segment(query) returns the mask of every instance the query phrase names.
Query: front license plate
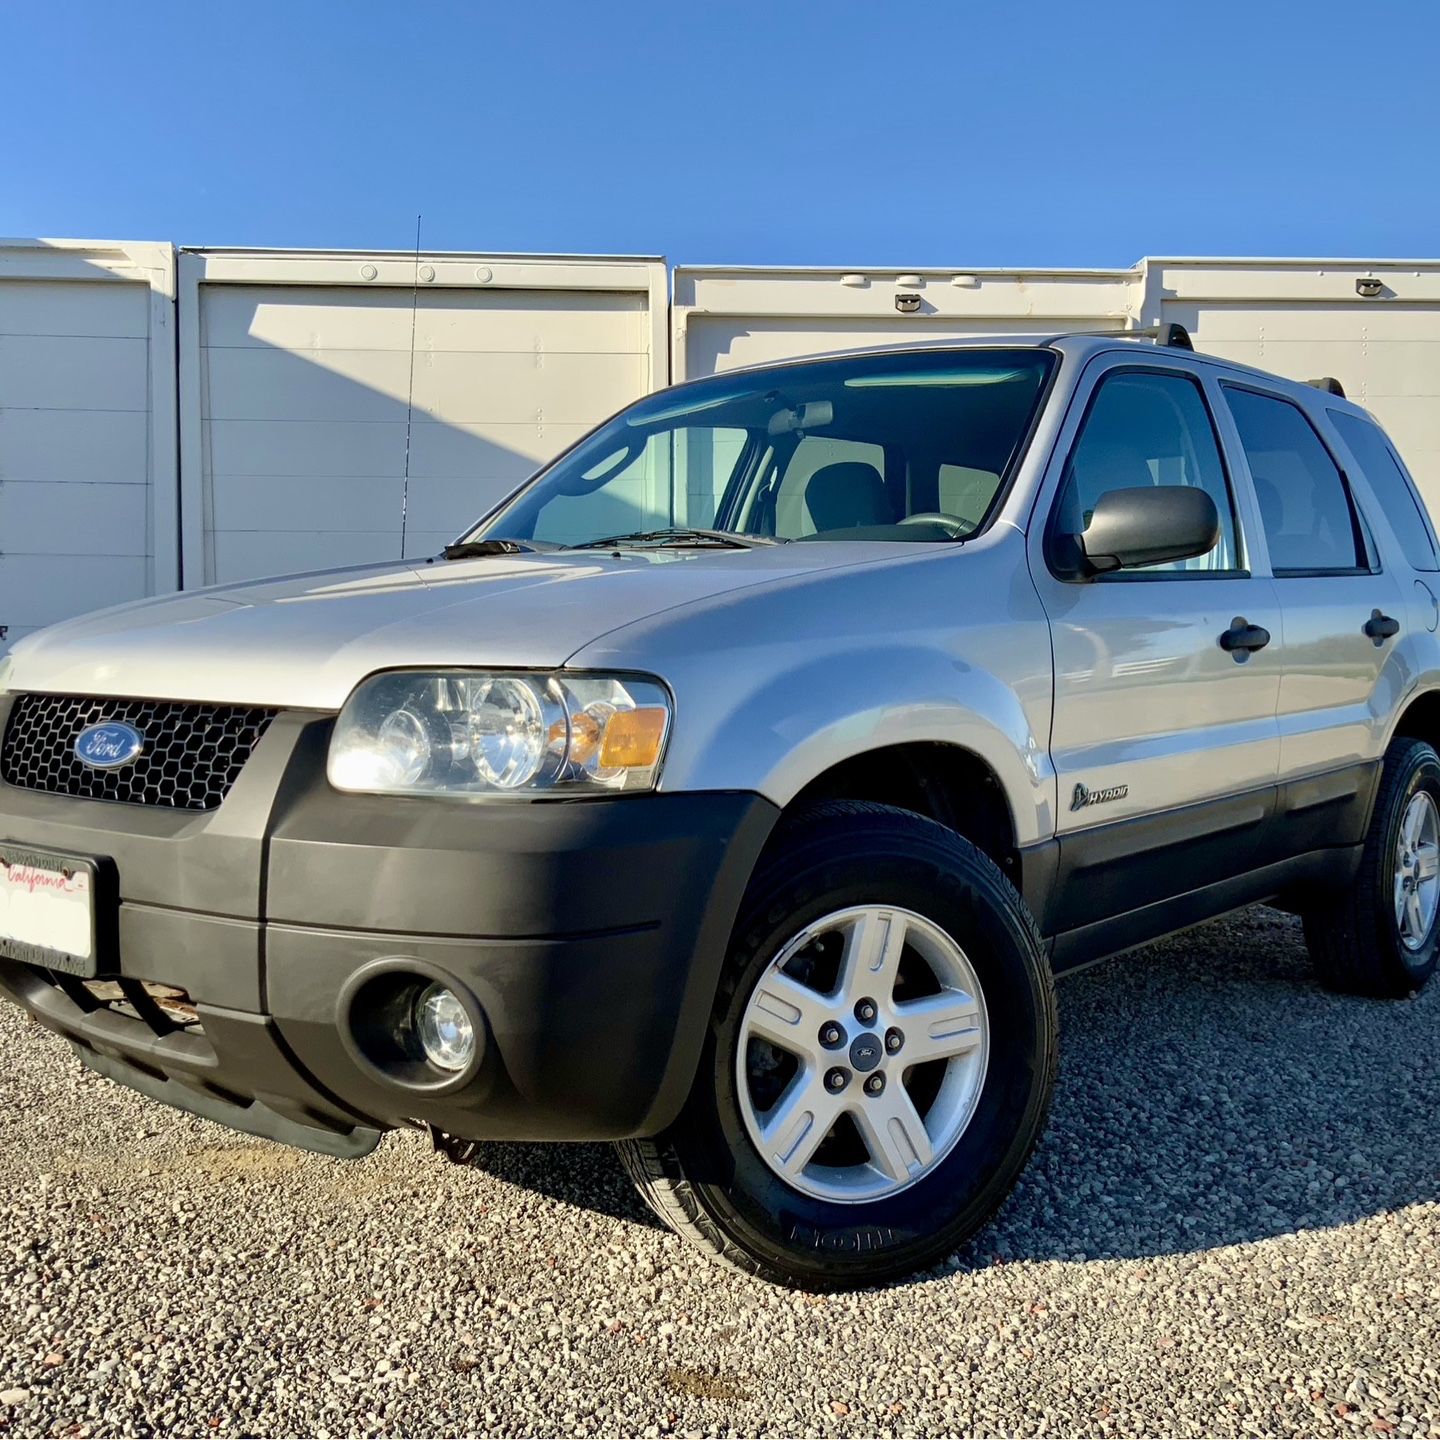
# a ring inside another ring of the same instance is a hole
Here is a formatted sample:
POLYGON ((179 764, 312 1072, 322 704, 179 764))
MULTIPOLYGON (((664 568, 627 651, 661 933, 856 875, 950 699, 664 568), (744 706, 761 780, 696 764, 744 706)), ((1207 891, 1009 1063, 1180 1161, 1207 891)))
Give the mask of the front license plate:
POLYGON ((0 842, 0 955, 87 978, 97 974, 97 893, 100 889, 95 861, 0 842))

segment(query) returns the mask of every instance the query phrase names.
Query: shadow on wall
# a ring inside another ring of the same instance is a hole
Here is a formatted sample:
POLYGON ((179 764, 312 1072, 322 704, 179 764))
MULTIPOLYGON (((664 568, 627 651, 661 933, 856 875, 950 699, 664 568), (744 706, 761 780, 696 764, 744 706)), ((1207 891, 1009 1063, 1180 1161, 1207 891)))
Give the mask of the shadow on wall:
MULTIPOLYGON (((522 443, 503 444, 492 432, 521 426, 486 425, 479 405, 474 421, 447 421, 416 405, 409 426, 409 481, 406 485, 407 402, 404 390, 408 353, 395 352, 382 357, 397 364, 399 396, 328 366, 324 355, 253 344, 206 351, 212 413, 204 422, 205 512, 205 583, 226 582, 269 574, 398 559, 408 558, 434 554, 548 460, 546 426, 532 423, 522 443)), ((552 452, 566 448, 578 427, 557 427, 552 452)), ((417 373, 432 358, 416 354, 417 373)))
MULTIPOLYGON (((1314 982, 1297 921, 1257 907, 1061 981, 1062 1067, 1049 1125, 1034 1159, 997 1217, 957 1257, 964 1268, 982 1268, 997 1261, 1138 1258, 1192 1252, 1351 1223, 1398 1207, 1440 1200, 1440 1069, 1433 1062, 1440 982, 1414 1002, 1379 1002, 1327 994, 1314 982)), ((655 1224, 606 1148, 497 1145, 483 1147, 478 1166, 511 1183, 619 1218, 655 1224)))
POLYGON ((430 556, 598 422, 646 390, 649 363, 633 332, 643 309, 635 295, 592 292, 583 300, 531 291, 427 291, 413 313, 410 290, 221 285, 202 289, 200 356, 204 419, 200 445, 184 448, 185 494, 197 493, 195 468, 204 470, 205 579, 224 581, 291 570, 400 558, 403 516, 405 557, 430 556))

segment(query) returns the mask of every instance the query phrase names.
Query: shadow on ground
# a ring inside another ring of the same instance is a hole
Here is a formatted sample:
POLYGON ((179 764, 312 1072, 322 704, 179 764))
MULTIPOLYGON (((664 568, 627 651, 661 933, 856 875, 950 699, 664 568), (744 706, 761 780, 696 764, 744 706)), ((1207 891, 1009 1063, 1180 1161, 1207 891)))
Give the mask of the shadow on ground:
POLYGON ((470 1166, 503 1181, 551 1199, 620 1220, 663 1228, 629 1181, 611 1147, 604 1144, 534 1144, 497 1142, 481 1146, 470 1166))
MULTIPOLYGON (((960 1255, 967 1267, 1018 1259, 1137 1258, 1193 1251, 1352 1222, 1397 1207, 1440 1199, 1440 981, 1418 1001, 1380 1002, 1327 994, 1314 983, 1297 921, 1258 907, 1061 981, 1062 1065, 1050 1122, 1035 1158, 997 1217, 960 1255)), ((484 1146, 476 1164, 490 1174, 533 1191, 626 1221, 655 1224, 606 1146, 484 1146)))

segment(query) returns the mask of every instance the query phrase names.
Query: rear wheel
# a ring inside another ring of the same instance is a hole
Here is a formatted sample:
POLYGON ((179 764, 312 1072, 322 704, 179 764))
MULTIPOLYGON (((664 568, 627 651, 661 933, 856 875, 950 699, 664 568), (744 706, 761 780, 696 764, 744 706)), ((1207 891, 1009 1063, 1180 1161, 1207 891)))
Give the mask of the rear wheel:
POLYGON ((1420 989, 1435 971, 1440 940, 1440 759, 1427 742, 1401 737, 1389 745, 1356 879, 1348 892, 1311 906, 1303 913, 1305 938, 1320 978, 1330 989, 1381 997, 1400 997, 1420 989))
POLYGON ((686 1238, 753 1275, 814 1290, 871 1283, 935 1264, 983 1224, 1014 1182, 1042 1126, 1057 1057, 1052 980, 1033 924, 1019 897, 992 862, 959 836, 920 816, 876 805, 834 801, 790 824, 771 847, 746 896, 693 1092, 675 1126, 656 1140, 622 1144, 622 1157, 651 1205, 686 1238))

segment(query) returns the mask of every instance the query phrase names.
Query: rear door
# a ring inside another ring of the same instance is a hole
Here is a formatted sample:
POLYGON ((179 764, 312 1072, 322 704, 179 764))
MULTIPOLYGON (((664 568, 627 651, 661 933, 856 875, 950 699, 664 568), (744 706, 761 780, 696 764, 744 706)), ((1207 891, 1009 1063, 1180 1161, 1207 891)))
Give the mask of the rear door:
POLYGON ((1357 841, 1368 811, 1372 784, 1404 678, 1389 664, 1400 628, 1408 622, 1409 582, 1383 566, 1373 535, 1336 455, 1307 411, 1283 393, 1246 378, 1222 381, 1221 388, 1256 498, 1265 545, 1283 613, 1284 659, 1278 707, 1282 793, 1279 809, 1284 849, 1292 853, 1357 841))
POLYGON ((1246 533, 1254 523, 1225 467, 1212 411, 1218 397, 1197 369, 1165 356, 1139 366, 1129 357, 1101 356, 1086 371, 1059 441, 1030 535, 1031 568, 1051 623, 1056 697, 1050 750, 1059 780, 1060 873, 1048 932, 1059 933, 1153 904, 1245 870, 1272 814, 1279 748, 1276 712, 1281 669, 1280 614, 1272 582, 1249 570, 1246 533), (1220 540, 1209 555, 1072 582, 1057 577, 1048 564, 1046 534, 1082 532, 1097 499, 1108 490, 1146 485, 1199 486, 1212 496, 1221 520, 1220 540), (1220 640, 1238 622, 1270 632, 1271 642, 1255 650, 1226 650, 1220 640))

